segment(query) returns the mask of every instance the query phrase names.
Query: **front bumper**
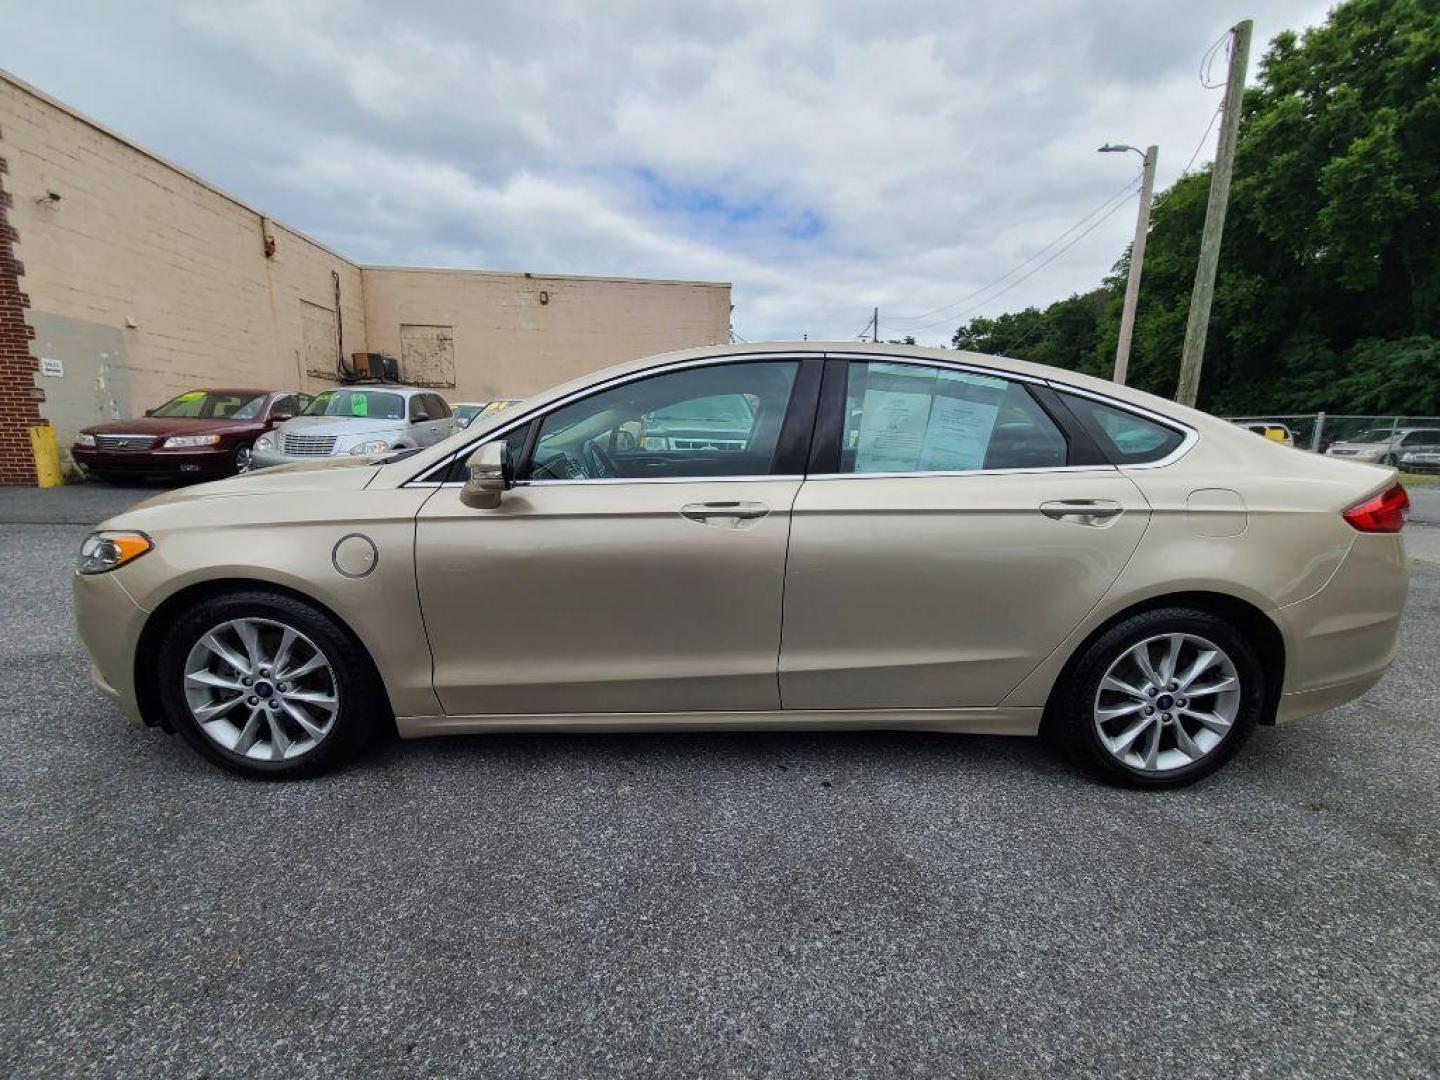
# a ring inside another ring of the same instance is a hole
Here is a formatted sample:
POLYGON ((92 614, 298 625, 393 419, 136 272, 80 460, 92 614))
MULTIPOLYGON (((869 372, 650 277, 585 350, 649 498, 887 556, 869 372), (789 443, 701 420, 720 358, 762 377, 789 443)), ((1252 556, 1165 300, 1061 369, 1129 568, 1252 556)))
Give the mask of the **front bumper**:
POLYGON ((199 478, 212 479, 227 475, 232 469, 231 452, 220 446, 179 450, 110 451, 75 445, 70 448, 73 459, 87 471, 100 474, 138 478, 199 478))
POLYGON ((92 680, 99 690, 118 703, 131 723, 141 723, 142 719, 135 692, 135 651, 148 614, 134 601, 116 576, 123 569, 112 573, 89 575, 73 574, 73 587, 76 625, 80 638, 92 660, 90 671, 92 680))
POLYGON ((277 449, 266 451, 255 449, 252 452, 252 467, 257 468, 267 468, 275 466, 326 461, 348 457, 347 453, 343 452, 326 455, 289 455, 277 449))

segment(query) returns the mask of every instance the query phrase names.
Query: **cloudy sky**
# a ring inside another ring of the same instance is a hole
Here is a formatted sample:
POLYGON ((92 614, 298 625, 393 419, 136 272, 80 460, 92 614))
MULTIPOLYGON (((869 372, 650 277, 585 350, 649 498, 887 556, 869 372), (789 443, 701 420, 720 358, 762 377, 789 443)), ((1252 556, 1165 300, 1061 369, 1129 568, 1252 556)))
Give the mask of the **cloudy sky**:
POLYGON ((1256 18, 1251 74, 1276 31, 1319 23, 1328 5, 1312 0, 946 2, 818 3, 459 2, 368 3, 363 0, 237 0, 224 4, 0 1, 0 66, 361 262, 733 281, 736 331, 746 339, 853 338, 879 305, 882 335, 939 344, 970 314, 994 314, 1094 287, 1121 253, 1133 229, 1138 157, 1094 153, 1104 141, 1161 145, 1158 188, 1174 180, 1199 146, 1198 164, 1210 159, 1219 90, 1203 88, 1197 72, 1204 52, 1236 18, 1256 18))

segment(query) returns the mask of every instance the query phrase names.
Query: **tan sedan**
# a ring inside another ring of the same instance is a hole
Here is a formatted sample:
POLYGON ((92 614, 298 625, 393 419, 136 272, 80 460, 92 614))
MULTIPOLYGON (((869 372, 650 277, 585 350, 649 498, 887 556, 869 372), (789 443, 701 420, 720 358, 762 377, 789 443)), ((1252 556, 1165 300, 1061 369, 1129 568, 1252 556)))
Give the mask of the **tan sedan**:
POLYGON ((132 717, 177 733, 214 762, 242 773, 282 778, 315 772, 355 752, 383 724, 408 737, 460 732, 776 728, 879 728, 1028 735, 1052 731, 1079 760, 1107 779, 1155 788, 1198 779, 1234 755, 1256 724, 1282 723, 1352 701, 1379 680, 1393 656, 1408 577, 1400 535, 1408 503, 1391 470, 1294 452, 1208 415, 1098 379, 1003 358, 915 348, 810 343, 702 349, 625 364, 536 396, 422 451, 287 467, 165 494, 122 513, 85 541, 75 579, 77 617, 98 685, 132 717))

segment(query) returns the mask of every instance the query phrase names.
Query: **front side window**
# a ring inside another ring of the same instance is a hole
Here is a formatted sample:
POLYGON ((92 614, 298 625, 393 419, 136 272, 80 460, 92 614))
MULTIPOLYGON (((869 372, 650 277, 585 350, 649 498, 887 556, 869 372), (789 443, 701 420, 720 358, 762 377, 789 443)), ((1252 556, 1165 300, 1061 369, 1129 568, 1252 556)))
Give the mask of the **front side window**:
POLYGON ((680 370, 636 380, 598 393, 552 412, 543 420, 526 479, 588 480, 593 479, 693 478, 769 475, 799 366, 798 361, 728 363, 680 370))
POLYGON ((437 394, 426 395, 430 419, 442 419, 451 417, 451 411, 446 401, 437 394))
POLYGON ((1161 460, 1175 451, 1184 442, 1184 435, 1176 429, 1127 411, 1109 406, 1093 399, 1071 394, 1061 394, 1065 404, 1074 413, 1115 465, 1140 464, 1161 460))
POLYGON ((336 417, 400 420, 405 418, 405 402, 402 395, 391 392, 367 390, 342 389, 324 391, 313 399, 305 410, 305 415, 316 415, 336 417))
POLYGON ((901 473, 956 472, 992 469, 1057 467, 1066 464, 1067 444, 1060 430, 1022 385, 1003 378, 923 365, 882 362, 851 362, 848 367, 840 463, 841 473, 901 473))
POLYGON ((151 416, 171 418, 232 419, 254 419, 263 406, 266 394, 255 395, 198 391, 192 391, 177 396, 151 412, 151 416))

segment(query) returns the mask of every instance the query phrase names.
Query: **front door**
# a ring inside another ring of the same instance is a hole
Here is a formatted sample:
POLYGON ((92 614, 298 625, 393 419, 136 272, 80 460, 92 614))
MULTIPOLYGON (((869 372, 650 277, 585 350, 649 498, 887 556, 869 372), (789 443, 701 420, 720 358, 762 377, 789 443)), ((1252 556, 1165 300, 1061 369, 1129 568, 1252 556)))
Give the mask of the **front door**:
POLYGON ((777 676, 784 569, 792 503, 801 484, 796 459, 808 437, 818 370, 803 372, 801 360, 698 365, 636 378, 563 405, 507 433, 518 480, 493 511, 466 508, 455 486, 443 487, 424 505, 417 519, 417 580, 434 662, 434 686, 447 715, 624 714, 771 710, 779 708, 777 676))
POLYGON ((1022 383, 981 373, 906 363, 831 361, 833 377, 845 380, 846 392, 826 395, 843 413, 829 423, 838 442, 824 473, 808 478, 794 503, 786 583, 780 682, 785 709, 869 709, 984 707, 997 705, 1075 627, 1114 581, 1136 547, 1148 520, 1148 507, 1137 488, 1107 463, 1076 467, 1069 436, 1022 383))

